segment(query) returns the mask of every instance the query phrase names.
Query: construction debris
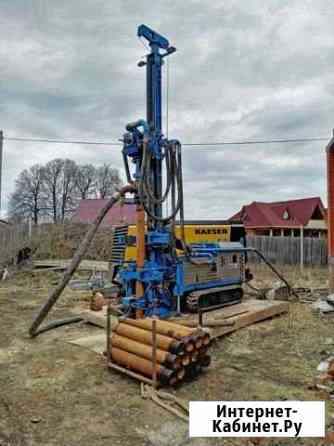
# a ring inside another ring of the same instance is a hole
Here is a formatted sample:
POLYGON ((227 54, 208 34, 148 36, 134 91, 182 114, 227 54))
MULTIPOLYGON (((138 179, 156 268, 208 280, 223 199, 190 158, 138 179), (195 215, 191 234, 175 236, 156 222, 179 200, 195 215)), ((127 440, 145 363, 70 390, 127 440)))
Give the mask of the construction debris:
POLYGON ((3 273, 2 271, 2 276, 1 280, 4 281, 9 277, 9 272, 7 268, 4 268, 3 273))
POLYGON ((334 357, 332 356, 321 362, 320 363, 317 368, 318 374, 315 378, 314 383, 315 389, 325 392, 325 396, 327 394, 330 399, 334 400, 334 357))
POLYGON ((334 312, 334 306, 333 295, 331 295, 325 298, 320 298, 312 304, 312 309, 313 311, 318 313, 321 315, 329 314, 334 312))
POLYGON ((267 299, 270 300, 285 300, 283 301, 291 300, 290 290, 289 289, 283 282, 279 281, 275 282, 272 287, 266 294, 267 299))
POLYGON ((100 311, 102 310, 104 305, 105 305, 105 299, 103 295, 99 292, 97 292, 92 295, 92 296, 90 304, 90 309, 93 311, 100 311))

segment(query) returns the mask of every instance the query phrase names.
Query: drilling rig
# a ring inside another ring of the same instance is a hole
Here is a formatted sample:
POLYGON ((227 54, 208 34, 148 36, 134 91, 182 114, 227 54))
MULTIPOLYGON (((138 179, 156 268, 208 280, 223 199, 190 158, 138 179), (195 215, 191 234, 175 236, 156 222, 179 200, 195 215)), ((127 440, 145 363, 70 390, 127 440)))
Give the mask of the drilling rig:
POLYGON ((205 307, 236 303, 242 299, 242 284, 245 279, 245 262, 246 252, 243 243, 209 242, 187 244, 184 227, 184 209, 181 144, 179 140, 167 138, 163 133, 162 124, 162 69, 165 58, 171 56, 176 50, 166 38, 144 25, 139 25, 137 32, 138 38, 147 40, 150 50, 145 61, 139 61, 138 66, 146 68, 146 118, 126 124, 126 132, 122 137, 123 145, 122 154, 128 183, 134 185, 136 209, 136 236, 129 235, 127 226, 119 227, 115 230, 113 238, 113 282, 119 286, 122 310, 129 316, 138 318, 154 316, 165 318, 183 311, 196 311, 200 305, 205 307), (132 261, 125 261, 124 256, 125 249, 130 244, 136 244, 136 259, 132 261), (164 212, 166 201, 170 203, 169 210, 164 212), (178 227, 178 236, 176 236, 176 223, 178 227))
MULTIPOLYGON (((116 311, 127 324, 135 323, 141 327, 147 328, 151 321, 133 321, 137 319, 154 317, 164 319, 187 312, 199 312, 199 321, 202 313, 241 302, 243 294, 242 284, 252 279, 252 275, 245 266, 248 252, 255 254, 267 265, 288 288, 290 294, 294 292, 285 279, 257 249, 246 247, 245 229, 240 223, 220 222, 213 228, 201 223, 186 222, 184 218, 184 209, 181 144, 178 140, 167 138, 162 132, 162 68, 165 58, 175 53, 176 48, 170 45, 168 40, 145 25, 139 25, 137 33, 138 37, 146 40, 150 48, 145 60, 138 63, 138 67, 146 67, 146 118, 128 123, 122 139, 123 143, 122 155, 128 184, 113 194, 99 213, 86 234, 63 275, 62 279, 51 292, 29 328, 31 338, 59 326, 81 321, 83 317, 77 316, 53 321, 41 327, 42 323, 74 274, 107 212, 128 193, 134 194, 136 209, 136 228, 125 225, 115 228, 112 239, 111 268, 111 280, 118 290, 116 311)), ((165 332, 169 333, 171 328, 166 328, 165 332)), ((181 333, 179 325, 176 332, 181 333)))

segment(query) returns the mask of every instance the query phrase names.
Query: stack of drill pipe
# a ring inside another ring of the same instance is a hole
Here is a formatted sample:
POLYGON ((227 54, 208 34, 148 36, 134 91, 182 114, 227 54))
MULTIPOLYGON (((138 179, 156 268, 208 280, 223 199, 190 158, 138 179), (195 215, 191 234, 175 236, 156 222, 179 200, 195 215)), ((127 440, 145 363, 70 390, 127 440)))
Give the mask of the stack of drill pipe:
MULTIPOLYGON (((158 382, 162 385, 177 385, 186 380, 192 379, 198 376, 204 367, 208 367, 210 363, 210 357, 207 352, 210 342, 210 335, 204 331, 187 327, 174 323, 162 320, 155 320, 156 334, 156 352, 155 356, 156 364, 156 374, 158 382)), ((153 353, 152 318, 144 319, 122 319, 114 329, 110 341, 110 353, 113 362, 151 380, 154 374, 153 353)))

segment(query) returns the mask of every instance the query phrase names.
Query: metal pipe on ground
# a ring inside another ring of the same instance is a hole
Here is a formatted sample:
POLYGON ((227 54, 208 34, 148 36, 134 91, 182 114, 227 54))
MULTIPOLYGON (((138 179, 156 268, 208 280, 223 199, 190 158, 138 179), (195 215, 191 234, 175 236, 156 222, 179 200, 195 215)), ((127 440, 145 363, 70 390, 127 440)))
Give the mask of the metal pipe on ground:
POLYGON ((181 361, 181 364, 184 366, 186 366, 190 364, 191 360, 190 355, 186 354, 180 357, 181 361))
POLYGON ((199 375, 201 371, 201 366, 197 363, 193 363, 186 367, 186 369, 185 380, 189 381, 199 376, 199 375))
POLYGON ((197 362, 199 354, 197 350, 195 350, 191 353, 190 357, 191 355, 191 362, 193 363, 197 362))
MULTIPOLYGON (((129 338, 113 333, 111 337, 111 344, 115 347, 137 355, 147 359, 152 360, 152 349, 149 345, 141 343, 129 338)), ((165 365, 169 368, 175 370, 181 368, 182 364, 182 357, 177 356, 165 350, 157 349, 156 352, 156 358, 158 363, 165 365)))
MULTIPOLYGON (((153 366, 151 361, 140 357, 136 355, 114 347, 111 347, 111 355, 112 359, 115 363, 128 368, 131 370, 142 373, 143 375, 152 379, 153 375, 153 366)), ((169 384, 170 380, 175 377, 177 372, 169 369, 165 367, 160 364, 157 364, 156 368, 158 380, 163 384, 169 384)))
POLYGON ((199 356, 203 356, 207 354, 208 348, 208 346, 205 346, 201 347, 198 351, 199 356))
POLYGON ((208 347, 211 341, 211 338, 209 334, 208 333, 204 333, 203 337, 202 338, 203 346, 208 347))
MULTIPOLYGON (((163 320, 156 320, 156 325, 157 333, 178 339, 188 336, 191 336, 196 330, 185 327, 178 324, 173 323, 163 320)), ((152 327, 153 319, 149 318, 141 319, 127 319, 121 321, 127 324, 151 331, 152 327)))
POLYGON ((178 380, 177 376, 175 376, 171 378, 169 382, 169 385, 174 387, 175 386, 178 384, 178 380))
MULTIPOLYGON (((136 379, 144 383, 151 385, 153 384, 152 380, 140 374, 131 371, 123 367, 119 366, 113 362, 109 361, 107 361, 107 363, 108 367, 127 375, 128 376, 132 378, 136 379)), ((176 376, 170 379, 173 380, 176 384, 177 380, 176 376)), ((173 384, 172 384, 170 381, 170 385, 175 385, 173 384)))
POLYGON ((186 373, 184 368, 179 369, 176 373, 178 382, 179 381, 182 381, 185 377, 185 375, 186 373))
MULTIPOLYGON (((207 333, 194 329, 190 329, 190 328, 163 320, 156 320, 157 333, 180 340, 186 342, 190 341, 190 342, 194 343, 196 348, 200 348, 202 342, 201 338, 209 336, 207 333)), ((152 327, 153 319, 148 318, 142 319, 130 319, 128 318, 121 321, 125 323, 140 328, 151 331, 152 327)), ((190 349, 187 351, 191 351, 191 347, 190 349)))
POLYGON ((195 344, 194 340, 188 339, 184 342, 185 347, 184 347, 186 352, 189 353, 190 353, 195 350, 195 344))
MULTIPOLYGON (((122 336, 124 336, 134 340, 138 342, 143 343, 148 345, 152 345, 152 333, 149 331, 126 324, 122 322, 115 327, 114 332, 122 336)), ((157 348, 163 350, 168 351, 174 354, 182 354, 186 348, 185 344, 181 341, 176 340, 172 338, 158 334, 156 336, 157 348)))

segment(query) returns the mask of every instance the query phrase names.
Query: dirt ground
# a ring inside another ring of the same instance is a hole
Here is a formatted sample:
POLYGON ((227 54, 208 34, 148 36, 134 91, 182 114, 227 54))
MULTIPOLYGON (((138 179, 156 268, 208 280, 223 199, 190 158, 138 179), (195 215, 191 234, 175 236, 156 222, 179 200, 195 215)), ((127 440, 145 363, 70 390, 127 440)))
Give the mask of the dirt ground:
MULTIPOLYGON (((0 283, 0 446, 56 445, 77 446, 121 445, 125 446, 248 445, 322 445, 324 441, 307 439, 283 439, 263 440, 259 442, 242 439, 188 439, 188 425, 151 402, 141 398, 138 383, 128 378, 106 370, 102 357, 88 350, 68 343, 67 341, 91 333, 97 333, 101 330, 83 323, 66 326, 43 334, 35 339, 29 339, 27 332, 33 317, 45 299, 49 288, 56 283, 59 277, 56 273, 42 273, 22 272, 0 283)), ((290 314, 262 322, 236 332, 217 341, 212 347, 212 365, 200 378, 172 392, 187 400, 315 400, 326 399, 327 431, 334 430, 333 422, 334 406, 327 394, 314 389, 313 382, 318 362, 334 353, 333 318, 314 315, 309 304, 290 303, 290 314)), ((308 268, 302 275, 296 268, 284 270, 295 286, 326 287, 326 270, 308 268)), ((84 296, 82 292, 67 290, 57 306, 52 312, 51 318, 66 317, 84 296)), ((265 286, 277 280, 258 266, 255 270, 258 285, 265 286)))

